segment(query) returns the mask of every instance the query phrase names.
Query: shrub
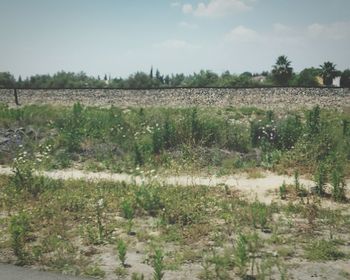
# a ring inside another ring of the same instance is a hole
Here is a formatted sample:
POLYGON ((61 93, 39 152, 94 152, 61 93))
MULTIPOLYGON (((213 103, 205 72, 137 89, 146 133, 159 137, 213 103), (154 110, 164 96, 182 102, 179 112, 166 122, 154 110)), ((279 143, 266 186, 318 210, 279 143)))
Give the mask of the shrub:
POLYGON ((156 216, 159 210, 163 209, 165 207, 164 206, 158 193, 158 188, 149 187, 145 186, 141 186, 136 192, 135 194, 136 198, 136 203, 151 216, 156 216))
POLYGON ((30 221, 29 216, 26 212, 22 212, 12 217, 10 221, 9 229, 11 237, 11 246, 14 252, 18 259, 18 263, 19 265, 23 265, 27 263, 28 257, 28 252, 26 252, 25 247, 26 242, 31 228, 30 225, 30 221))
POLYGON ((297 142, 301 136, 303 131, 303 127, 299 116, 297 115, 291 115, 293 116, 289 116, 284 120, 278 123, 277 127, 278 141, 278 147, 282 149, 291 149, 297 142))
POLYGON ((83 106, 79 103, 75 103, 71 112, 64 118, 60 119, 56 121, 56 125, 60 133, 61 133, 62 145, 68 149, 66 150, 70 153, 80 151, 80 146, 84 135, 85 113, 84 115, 85 110, 83 106))

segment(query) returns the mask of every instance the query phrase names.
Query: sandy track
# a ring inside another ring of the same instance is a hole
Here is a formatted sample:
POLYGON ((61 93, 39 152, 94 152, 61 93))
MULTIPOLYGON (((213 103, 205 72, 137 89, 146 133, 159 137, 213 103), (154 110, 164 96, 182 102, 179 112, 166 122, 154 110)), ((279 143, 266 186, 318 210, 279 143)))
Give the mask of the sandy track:
MULTIPOLYGON (((42 175, 54 179, 96 181, 103 181, 122 182, 139 184, 150 182, 156 182, 167 185, 193 186, 194 185, 212 186, 223 185, 223 184, 240 192, 249 199, 257 199, 262 202, 269 203, 275 198, 277 198, 276 192, 283 183, 290 184, 294 184, 294 178, 292 177, 279 175, 269 172, 265 172, 263 178, 249 178, 244 174, 239 174, 231 176, 215 177, 202 177, 186 175, 187 176, 169 176, 165 177, 159 176, 148 177, 136 176, 120 173, 96 172, 89 172, 72 169, 68 169, 64 170, 46 171, 35 174, 38 175, 42 175)), ((301 184, 308 189, 316 184, 313 181, 305 179, 300 179, 301 184)), ((13 174, 12 168, 8 167, 0 166, 0 174, 7 175, 13 174)))

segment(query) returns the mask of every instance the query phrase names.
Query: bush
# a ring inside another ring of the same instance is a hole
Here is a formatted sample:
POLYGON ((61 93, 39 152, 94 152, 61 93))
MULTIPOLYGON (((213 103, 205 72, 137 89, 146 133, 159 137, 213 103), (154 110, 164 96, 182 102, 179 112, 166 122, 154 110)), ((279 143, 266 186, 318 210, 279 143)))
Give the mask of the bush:
POLYGON ((84 128, 85 118, 84 116, 85 108, 79 103, 74 104, 72 112, 69 112, 68 116, 65 117, 56 121, 56 125, 60 132, 61 133, 62 145, 67 148, 68 153, 77 152, 81 149, 80 148, 84 134, 84 128))
POLYGON ((28 253, 25 248, 25 245, 27 241, 28 235, 31 229, 29 216, 26 212, 22 212, 12 217, 10 221, 9 229, 11 237, 11 246, 15 255, 17 256, 19 265, 23 265, 27 263, 28 259, 28 253))

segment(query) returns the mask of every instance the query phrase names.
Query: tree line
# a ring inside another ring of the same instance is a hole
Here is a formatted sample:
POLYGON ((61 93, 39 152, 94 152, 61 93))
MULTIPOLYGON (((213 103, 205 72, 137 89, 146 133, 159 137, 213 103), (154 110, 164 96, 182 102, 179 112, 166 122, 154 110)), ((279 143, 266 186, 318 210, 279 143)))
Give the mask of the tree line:
POLYGON ((109 77, 105 74, 102 78, 99 76, 95 77, 89 76, 83 72, 76 73, 63 71, 50 75, 35 75, 23 79, 20 75, 17 80, 10 72, 0 72, 0 88, 105 88, 155 88, 178 87, 237 87, 282 86, 300 86, 311 87, 323 85, 332 87, 334 78, 340 76, 340 87, 350 87, 350 68, 342 72, 336 69, 336 65, 331 62, 325 62, 317 68, 306 68, 298 73, 294 72, 291 63, 286 56, 283 55, 278 57, 271 71, 265 71, 258 73, 245 72, 241 74, 233 74, 228 71, 218 74, 209 70, 201 70, 200 72, 187 75, 183 74, 175 74, 167 75, 161 74, 159 70, 152 67, 149 73, 141 72, 137 72, 124 79, 119 77, 113 78, 109 77))

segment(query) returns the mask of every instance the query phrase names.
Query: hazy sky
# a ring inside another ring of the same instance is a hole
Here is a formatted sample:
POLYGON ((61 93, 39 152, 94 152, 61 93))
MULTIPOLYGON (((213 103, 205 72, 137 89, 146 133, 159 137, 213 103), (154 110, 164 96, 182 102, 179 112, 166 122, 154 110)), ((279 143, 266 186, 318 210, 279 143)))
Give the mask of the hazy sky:
POLYGON ((306 67, 319 65, 328 60, 334 62, 340 70, 350 67, 350 0, 175 0, 0 0, 0 72, 8 71, 26 78, 27 75, 53 73, 61 70, 78 72, 83 71, 90 75, 126 76, 139 70, 148 71, 152 65, 163 73, 186 73, 197 72, 201 69, 209 69, 219 73, 228 70, 235 73, 240 73, 245 71, 258 72, 271 69, 278 55, 284 54, 288 56, 295 70, 299 71, 306 67))

